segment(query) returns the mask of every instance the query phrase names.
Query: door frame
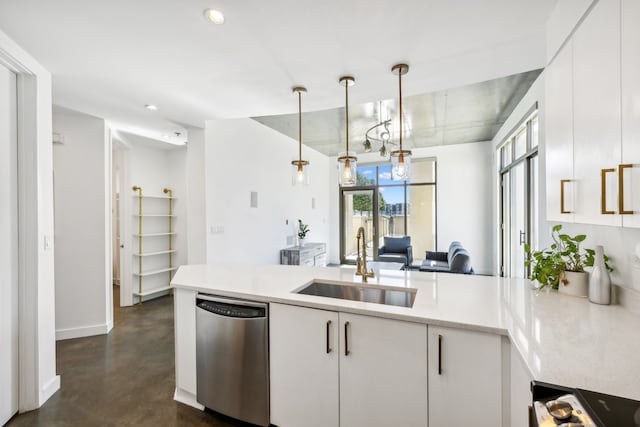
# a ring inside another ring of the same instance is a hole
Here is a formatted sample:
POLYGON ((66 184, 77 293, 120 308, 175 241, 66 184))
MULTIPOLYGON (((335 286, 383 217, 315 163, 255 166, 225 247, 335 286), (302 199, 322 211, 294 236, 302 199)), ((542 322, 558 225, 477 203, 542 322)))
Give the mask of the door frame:
POLYGON ((339 245, 340 251, 339 255, 341 264, 354 264, 356 263, 346 259, 344 256, 345 249, 344 238, 345 225, 344 220, 344 192, 365 191, 371 191, 373 199, 372 202, 372 216, 374 235, 372 236, 373 242, 372 254, 373 260, 377 260, 378 256, 378 252, 379 232, 378 227, 379 215, 378 204, 379 192, 377 186, 351 186, 347 187, 340 187, 339 190, 339 234, 339 245))
POLYGON ((55 331, 55 292, 53 240, 54 230, 53 218, 52 119, 51 74, 25 52, 12 40, 0 31, 0 63, 17 75, 18 153, 18 277, 19 297, 18 308, 19 330, 19 413, 38 408, 60 388, 60 377, 56 374, 55 331))

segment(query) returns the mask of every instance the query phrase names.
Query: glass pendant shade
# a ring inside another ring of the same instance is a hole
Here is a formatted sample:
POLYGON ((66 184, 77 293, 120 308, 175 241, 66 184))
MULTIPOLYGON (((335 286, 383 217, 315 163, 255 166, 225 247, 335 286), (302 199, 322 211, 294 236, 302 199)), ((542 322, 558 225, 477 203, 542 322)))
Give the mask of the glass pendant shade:
POLYGON ((339 84, 345 87, 345 138, 346 144, 345 151, 341 153, 338 158, 339 180, 339 186, 352 186, 356 185, 357 163, 357 158, 354 151, 349 151, 349 105, 348 88, 355 84, 355 79, 351 76, 344 76, 339 78, 339 84))
POLYGON ((291 162, 292 166, 292 183, 294 186, 301 185, 309 185, 309 172, 308 168, 309 162, 305 160, 294 160, 291 162))
POLYGON ((352 186, 356 185, 357 169, 357 157, 355 156, 355 152, 342 152, 338 158, 339 174, 339 184, 342 186, 352 186))
POLYGON ((396 180, 403 181, 409 180, 411 175, 411 152, 408 150, 398 150, 396 151, 392 151, 390 156, 391 164, 392 164, 391 175, 392 180, 396 180))
POLYGON ((298 95, 298 122, 299 130, 298 153, 298 159, 291 161, 292 169, 292 183, 294 186, 309 185, 309 174, 308 169, 309 161, 302 159, 302 132, 301 109, 301 94, 306 93, 306 89, 303 87, 295 87, 291 90, 298 95))

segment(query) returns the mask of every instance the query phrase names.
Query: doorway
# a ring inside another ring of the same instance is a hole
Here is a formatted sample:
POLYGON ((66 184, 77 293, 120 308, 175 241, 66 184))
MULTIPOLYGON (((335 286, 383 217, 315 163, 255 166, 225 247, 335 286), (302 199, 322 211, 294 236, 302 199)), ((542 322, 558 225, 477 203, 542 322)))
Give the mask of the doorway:
POLYGON ((0 241, 0 296, 0 364, 0 424, 5 424, 18 410, 19 378, 18 351, 19 351, 18 334, 18 230, 17 166, 18 162, 17 145, 17 75, 0 65, 0 93, 4 94, 0 100, 0 235, 4 237, 0 241))
POLYGON ((537 248, 538 244, 538 123, 537 110, 533 110, 520 124, 507 140, 501 146, 498 151, 500 160, 501 216, 501 259, 500 272, 502 277, 527 278, 530 271, 525 266, 526 256, 525 245, 529 245, 533 248, 537 248))

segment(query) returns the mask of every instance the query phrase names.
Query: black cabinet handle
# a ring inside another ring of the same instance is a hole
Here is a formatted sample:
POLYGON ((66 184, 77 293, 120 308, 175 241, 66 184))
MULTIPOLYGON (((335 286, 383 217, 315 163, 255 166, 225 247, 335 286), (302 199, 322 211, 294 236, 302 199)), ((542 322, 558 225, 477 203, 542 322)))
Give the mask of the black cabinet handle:
POLYGON ((345 356, 347 356, 350 354, 348 342, 348 331, 349 323, 347 320, 344 325, 345 344, 345 356))
POLYGON ((326 352, 327 354, 331 353, 332 350, 330 344, 330 334, 331 324, 332 324, 331 320, 328 320, 326 323, 326 352))
POLYGON ((442 375, 442 343, 443 337, 440 333, 438 336, 438 375, 442 375))

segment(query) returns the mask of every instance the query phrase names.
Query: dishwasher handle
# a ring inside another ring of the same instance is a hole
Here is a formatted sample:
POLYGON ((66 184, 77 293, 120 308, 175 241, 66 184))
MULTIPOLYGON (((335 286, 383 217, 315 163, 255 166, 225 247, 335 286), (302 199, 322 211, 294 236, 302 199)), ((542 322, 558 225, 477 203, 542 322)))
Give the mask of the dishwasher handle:
POLYGON ((207 295, 198 295, 196 298, 196 307, 210 313, 225 317, 250 319, 257 318, 266 318, 267 314, 267 303, 257 303, 245 301, 211 297, 207 295))

